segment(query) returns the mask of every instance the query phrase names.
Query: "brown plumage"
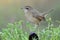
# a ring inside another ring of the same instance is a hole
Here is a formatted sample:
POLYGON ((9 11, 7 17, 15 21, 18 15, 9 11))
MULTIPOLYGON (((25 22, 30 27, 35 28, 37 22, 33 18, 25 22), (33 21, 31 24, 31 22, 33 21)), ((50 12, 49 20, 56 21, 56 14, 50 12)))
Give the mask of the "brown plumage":
POLYGON ((50 10, 47 12, 42 13, 39 12, 35 9, 30 6, 26 6, 23 8, 25 15, 26 19, 31 22, 35 24, 39 25, 39 23, 44 20, 45 20, 45 15, 49 13, 48 12, 51 12, 51 10, 50 10))

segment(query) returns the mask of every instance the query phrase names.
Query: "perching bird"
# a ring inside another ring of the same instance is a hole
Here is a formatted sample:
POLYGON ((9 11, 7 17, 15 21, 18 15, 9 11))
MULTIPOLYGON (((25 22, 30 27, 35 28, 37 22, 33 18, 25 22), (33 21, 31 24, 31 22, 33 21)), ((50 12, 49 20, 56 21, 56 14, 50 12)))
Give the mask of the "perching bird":
POLYGON ((49 11, 42 13, 41 13, 35 9, 30 6, 24 6, 26 7, 22 8, 24 11, 26 19, 30 22, 35 23, 33 24, 39 25, 40 22, 44 20, 45 20, 45 16, 50 12, 53 10, 51 8, 49 11))
POLYGON ((29 36, 29 40, 34 40, 32 39, 39 40, 39 38, 37 34, 35 33, 31 33, 29 36))

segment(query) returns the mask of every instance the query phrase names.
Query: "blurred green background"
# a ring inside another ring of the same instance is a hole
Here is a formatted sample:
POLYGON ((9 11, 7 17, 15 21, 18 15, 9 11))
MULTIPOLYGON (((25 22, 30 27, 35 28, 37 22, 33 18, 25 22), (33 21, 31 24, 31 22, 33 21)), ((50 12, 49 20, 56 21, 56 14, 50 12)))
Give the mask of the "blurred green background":
MULTIPOLYGON (((6 25, 9 23, 13 23, 20 20, 25 20, 24 15, 23 9, 22 11, 20 8, 25 6, 28 5, 29 5, 36 9, 40 12, 45 12, 52 8, 54 8, 54 11, 50 13, 49 13, 48 17, 51 17, 53 21, 53 22, 57 27, 58 23, 59 22, 55 22, 57 21, 55 20, 60 21, 60 0, 0 0, 0 31, 2 28, 6 28, 6 25)), ((42 26, 44 26, 43 29, 46 25, 46 23, 42 23, 41 27, 42 26)))

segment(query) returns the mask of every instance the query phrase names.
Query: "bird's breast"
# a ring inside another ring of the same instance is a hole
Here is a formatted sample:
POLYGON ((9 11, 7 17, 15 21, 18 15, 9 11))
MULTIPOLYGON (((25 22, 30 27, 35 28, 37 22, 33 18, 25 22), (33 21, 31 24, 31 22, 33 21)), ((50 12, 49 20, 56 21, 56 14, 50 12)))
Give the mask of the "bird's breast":
POLYGON ((28 12, 29 13, 25 13, 25 16, 27 20, 36 24, 39 23, 39 20, 34 17, 33 17, 32 13, 28 12))

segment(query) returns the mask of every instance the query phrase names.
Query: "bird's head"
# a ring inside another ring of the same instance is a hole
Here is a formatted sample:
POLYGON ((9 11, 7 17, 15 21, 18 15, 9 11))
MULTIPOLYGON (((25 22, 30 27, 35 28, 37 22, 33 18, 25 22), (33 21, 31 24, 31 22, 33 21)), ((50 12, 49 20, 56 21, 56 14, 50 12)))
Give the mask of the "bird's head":
POLYGON ((25 12, 29 11, 33 9, 31 6, 26 6, 22 8, 24 11, 25 12))

